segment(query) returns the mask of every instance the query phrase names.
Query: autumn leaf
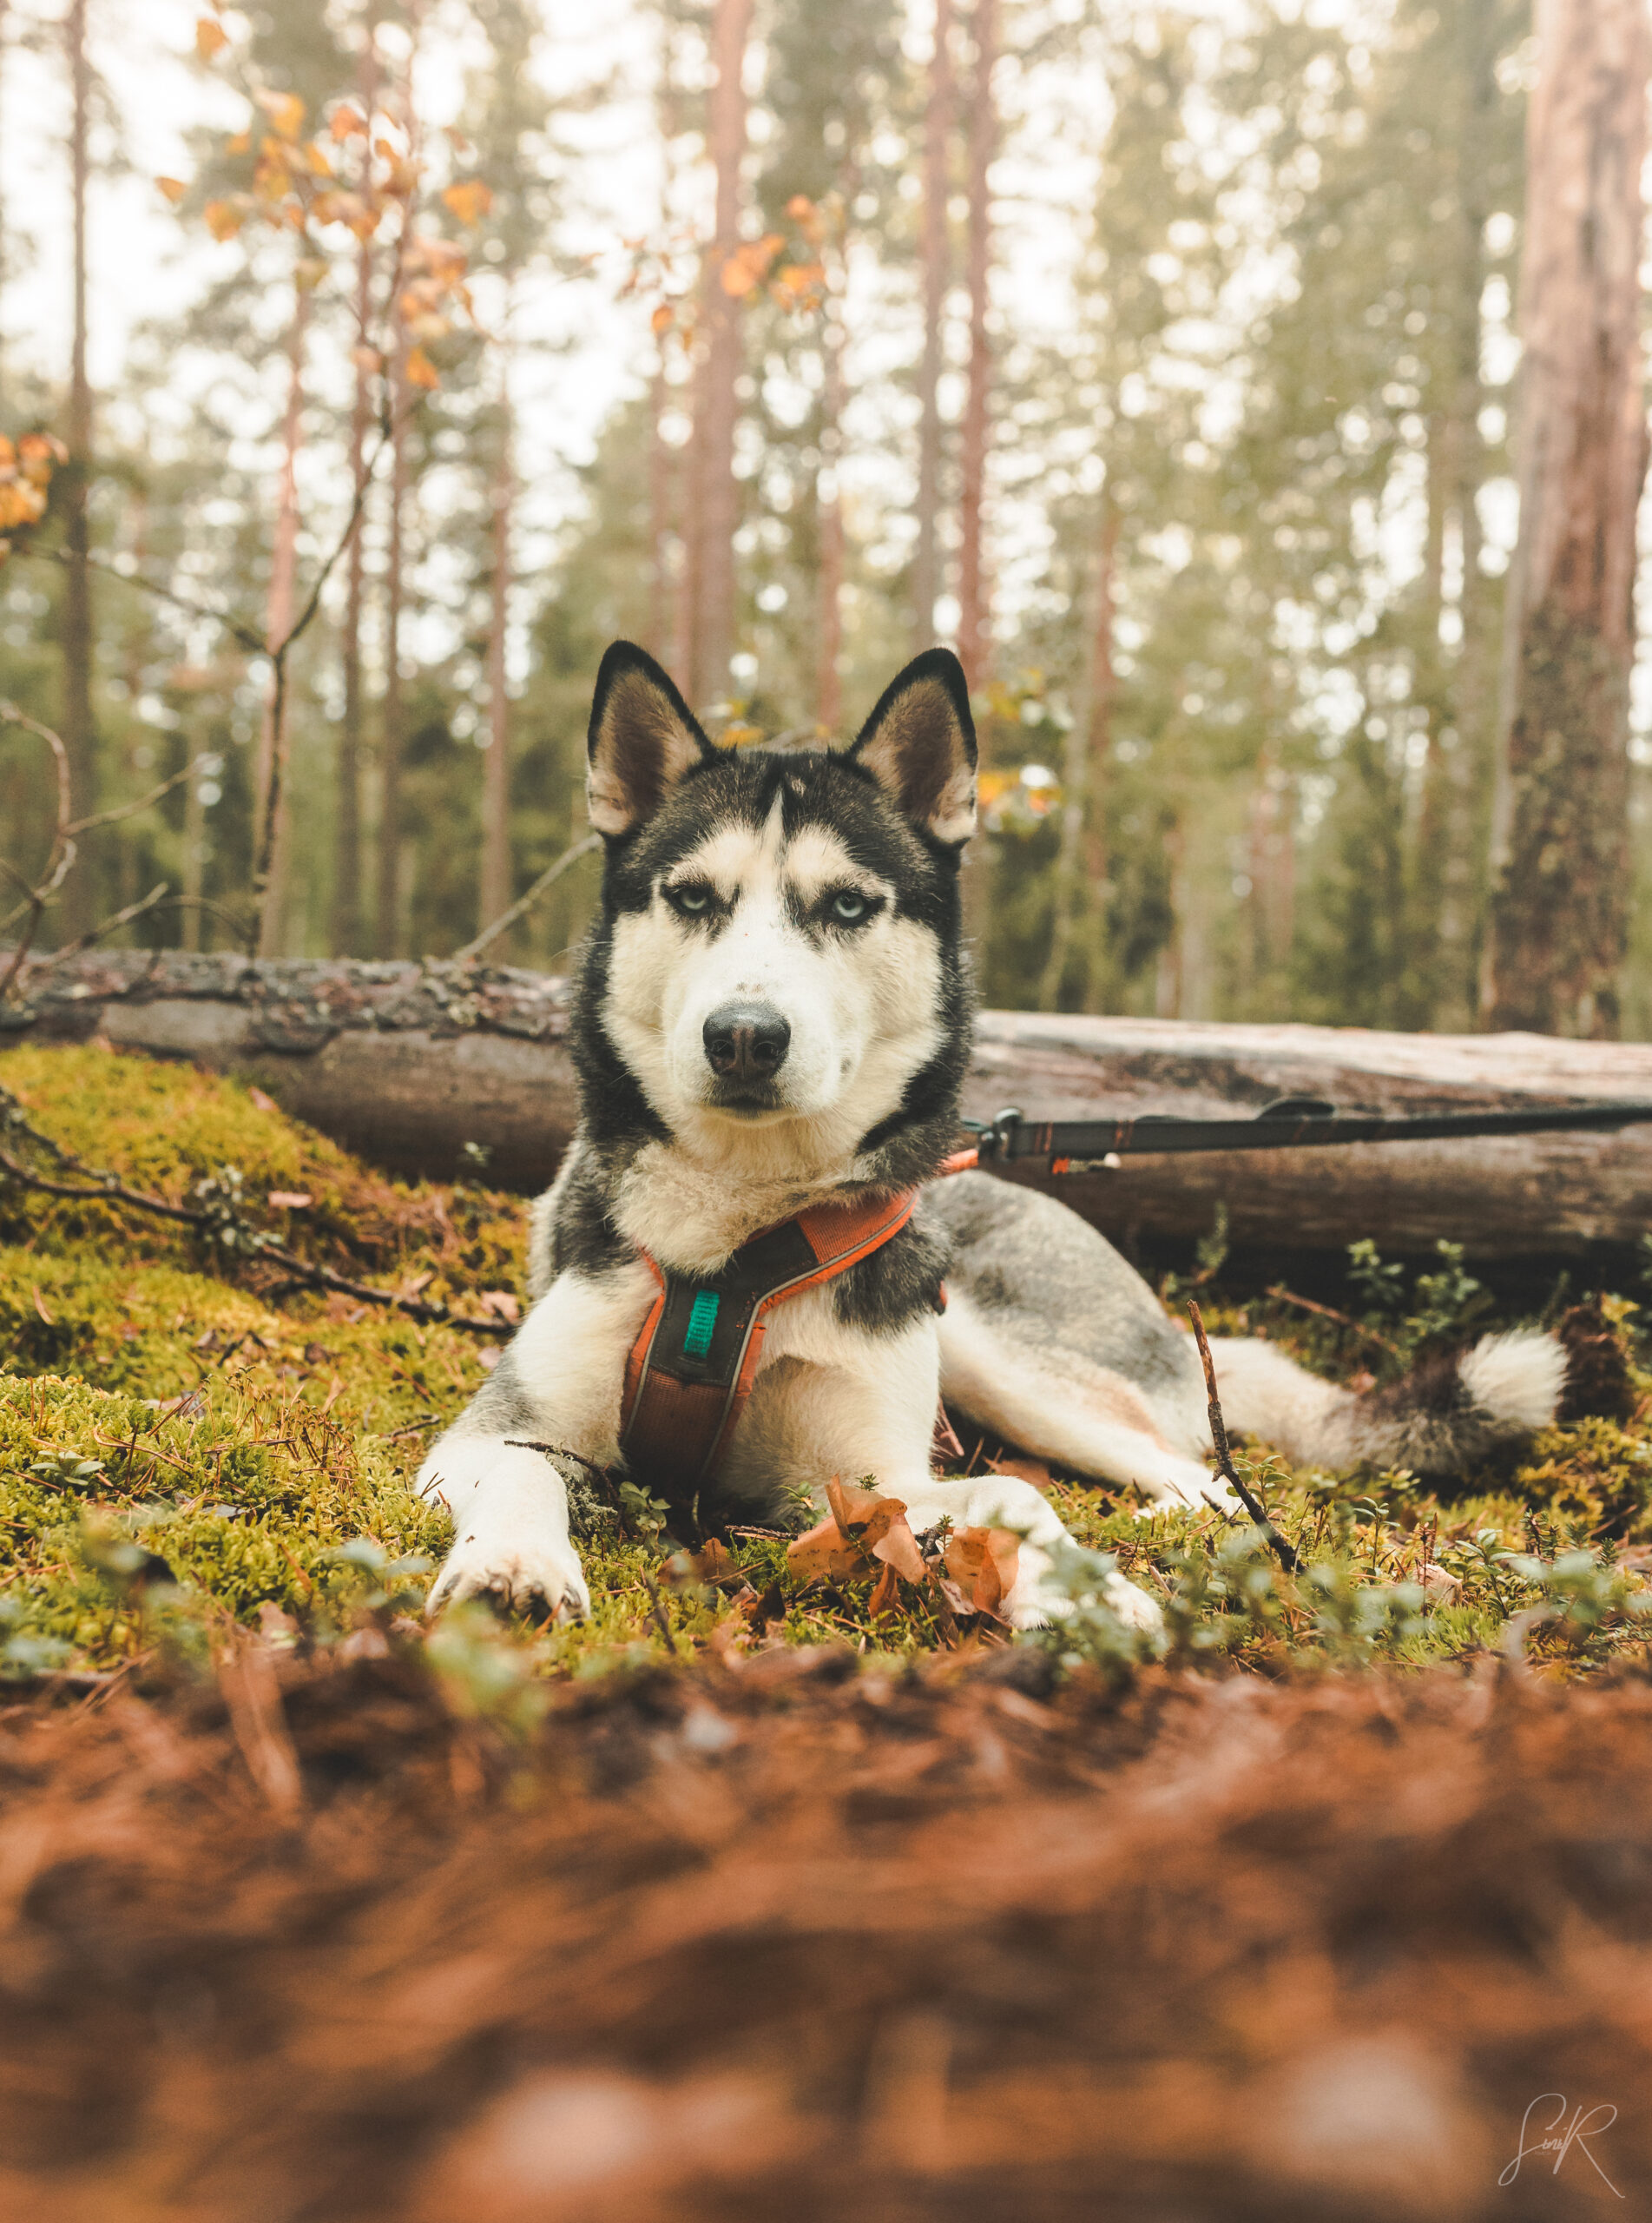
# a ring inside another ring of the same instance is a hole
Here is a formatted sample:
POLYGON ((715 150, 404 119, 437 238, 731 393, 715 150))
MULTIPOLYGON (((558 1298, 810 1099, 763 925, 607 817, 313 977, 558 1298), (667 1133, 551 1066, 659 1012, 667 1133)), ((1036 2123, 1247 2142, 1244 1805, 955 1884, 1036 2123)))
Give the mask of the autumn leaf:
POLYGON ((493 204, 493 195, 490 188, 480 178, 452 183, 439 195, 443 202, 463 225, 473 226, 489 213, 493 204))
POLYGON ((243 156, 250 150, 251 135, 249 130, 244 130, 234 135, 226 142, 225 152, 228 156, 243 156))
POLYGON ((669 328, 674 322, 675 311, 669 302, 661 302, 653 311, 650 319, 650 332, 657 337, 669 328))
POLYGON ((729 255, 720 272, 720 281, 725 293, 735 300, 746 297, 762 282, 786 242, 781 234, 769 234, 758 241, 744 242, 729 255))
POLYGON ((1001 1528, 971 1527, 957 1532, 948 1539, 944 1556, 945 1574, 964 1596, 971 1612, 999 1618, 998 1607, 1016 1581, 1020 1540, 1014 1532, 1001 1528))
POLYGON ((215 200, 207 202, 203 211, 204 219, 214 239, 221 242, 235 238, 244 224, 246 210, 229 201, 215 200))
POLYGON ((185 197, 188 188, 183 181, 168 176, 158 176, 155 182, 171 205, 177 206, 185 197))
POLYGON ((435 391, 440 387, 440 375, 422 346, 415 345, 410 351, 405 362, 404 374, 408 384, 425 391, 435 391))
POLYGON ((793 1540, 787 1547, 787 1569, 800 1584, 821 1578, 830 1580, 846 1580, 870 1573, 867 1560, 858 1543, 847 1540, 835 1518, 830 1516, 793 1540))
POLYGON ((368 129, 367 120, 357 109, 346 103, 335 109, 330 122, 329 132, 335 142, 342 143, 353 137, 366 135, 368 129))
POLYGON ((255 96, 257 102, 269 119, 275 132, 284 141, 295 143, 299 138, 306 112, 306 103, 297 94, 282 94, 260 89, 255 96))
POLYGON ((228 36, 221 25, 210 17, 202 17, 197 20, 194 29, 195 49, 199 58, 204 63, 208 62, 228 43, 228 36))

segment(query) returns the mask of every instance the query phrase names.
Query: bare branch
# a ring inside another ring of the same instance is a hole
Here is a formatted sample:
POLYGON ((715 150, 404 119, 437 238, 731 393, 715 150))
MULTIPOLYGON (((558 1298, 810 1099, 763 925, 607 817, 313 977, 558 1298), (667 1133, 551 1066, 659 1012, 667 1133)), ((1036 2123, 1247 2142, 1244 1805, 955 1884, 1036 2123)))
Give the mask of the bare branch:
MULTIPOLYGON (((77 1179, 58 1180, 38 1171, 5 1149, 0 1147, 0 1173, 26 1190, 64 1199, 91 1201, 124 1207, 220 1235, 227 1224, 225 1214, 175 1204, 127 1186, 115 1174, 95 1171, 27 1122, 16 1100, 0 1088, 0 1132, 23 1137, 47 1153, 56 1165, 77 1179)), ((349 1296, 360 1302, 395 1309, 425 1324, 443 1325, 482 1338, 510 1337, 515 1328, 497 1317, 474 1318, 365 1284, 299 1257, 272 1237, 232 1215, 240 1241, 250 1255, 280 1264, 298 1283, 349 1296)))
POLYGON ((1208 1414, 1218 1470, 1261 1532, 1287 1572, 1295 1573, 1300 1564, 1297 1553, 1267 1516, 1265 1508, 1238 1474, 1234 1462, 1219 1395, 1214 1363, 1199 1304, 1189 1299, 1188 1309, 1201 1361, 1208 1397, 1208 1414))
POLYGON ((197 770, 206 766, 211 760, 211 752, 204 752, 191 760, 181 769, 139 799, 72 823, 66 830, 72 835, 78 835, 93 829, 120 821, 142 813, 185 782, 197 770))
MULTIPOLYGON (((71 792, 69 755, 63 741, 54 730, 21 711, 14 703, 0 698, 0 724, 13 723, 44 742, 52 753, 56 770, 57 800, 51 848, 43 879, 30 887, 26 904, 27 920, 0 982, 0 1003, 3 1003, 27 956, 44 911, 74 864, 77 852, 72 835, 69 817, 71 792)), ((14 871, 11 875, 22 885, 29 885, 14 871)))
POLYGON ((541 874, 522 896, 475 938, 455 953, 452 961, 461 963, 471 961, 523 917, 570 865, 601 847, 602 836, 593 832, 572 844, 541 874))
POLYGON ((169 883, 164 881, 158 884, 145 896, 55 952, 38 969, 43 973, 96 943, 157 907, 168 892, 169 883))

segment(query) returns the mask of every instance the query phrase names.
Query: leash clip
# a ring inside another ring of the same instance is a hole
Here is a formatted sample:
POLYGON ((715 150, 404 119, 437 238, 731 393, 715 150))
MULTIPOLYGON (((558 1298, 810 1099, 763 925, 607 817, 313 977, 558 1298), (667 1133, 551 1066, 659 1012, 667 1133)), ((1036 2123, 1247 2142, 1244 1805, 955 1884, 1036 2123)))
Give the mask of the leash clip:
POLYGON ((1000 1111, 981 1133, 978 1147, 980 1158, 984 1161, 989 1158, 1008 1161, 1012 1158, 1014 1136, 1024 1116, 1018 1108, 1008 1107, 1000 1111))

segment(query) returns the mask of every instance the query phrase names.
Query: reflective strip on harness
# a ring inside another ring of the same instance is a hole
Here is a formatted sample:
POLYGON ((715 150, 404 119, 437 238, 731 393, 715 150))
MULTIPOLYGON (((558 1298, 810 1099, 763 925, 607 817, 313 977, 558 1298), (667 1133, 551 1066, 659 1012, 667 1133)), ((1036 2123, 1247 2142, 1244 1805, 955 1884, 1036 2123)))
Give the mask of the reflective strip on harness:
POLYGON ((918 1191, 866 1201, 816 1207, 752 1239, 714 1276, 696 1276, 669 1271, 641 1253, 661 1288, 627 1361, 620 1443, 629 1468, 647 1487, 682 1503, 714 1474, 753 1387, 770 1309, 787 1299, 840 1274, 895 1236, 912 1215, 918 1191))

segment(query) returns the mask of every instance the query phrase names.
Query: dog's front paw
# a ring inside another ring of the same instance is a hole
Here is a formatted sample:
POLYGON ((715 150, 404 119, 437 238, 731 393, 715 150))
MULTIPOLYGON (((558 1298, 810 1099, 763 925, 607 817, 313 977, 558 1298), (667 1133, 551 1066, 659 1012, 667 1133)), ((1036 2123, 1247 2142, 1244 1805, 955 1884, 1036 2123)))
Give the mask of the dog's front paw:
MULTIPOLYGON (((1078 1613, 1082 1600, 1057 1580, 1050 1555, 1023 1544, 1016 1583, 1004 1604, 1004 1615, 1018 1631, 1058 1625, 1078 1613)), ((1102 1576, 1095 1594, 1126 1626, 1151 1634, 1161 1631, 1164 1623, 1162 1611, 1153 1598, 1115 1570, 1102 1576)))
POLYGON ((477 1599, 501 1613, 523 1613, 536 1619, 559 1624, 583 1618, 589 1609, 589 1594, 578 1559, 571 1546, 489 1539, 476 1530, 457 1538, 430 1593, 425 1610, 431 1618, 464 1600, 477 1599))

